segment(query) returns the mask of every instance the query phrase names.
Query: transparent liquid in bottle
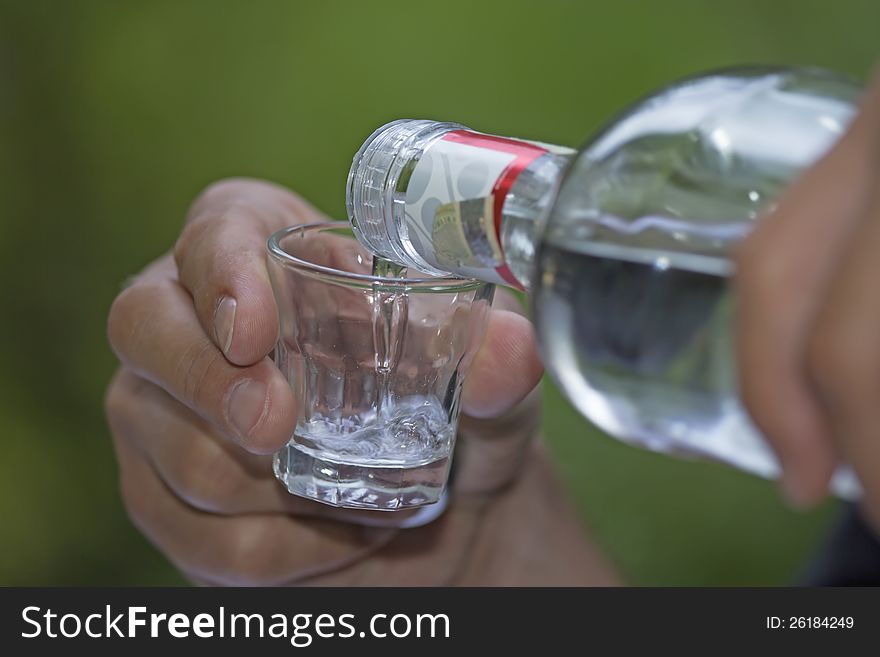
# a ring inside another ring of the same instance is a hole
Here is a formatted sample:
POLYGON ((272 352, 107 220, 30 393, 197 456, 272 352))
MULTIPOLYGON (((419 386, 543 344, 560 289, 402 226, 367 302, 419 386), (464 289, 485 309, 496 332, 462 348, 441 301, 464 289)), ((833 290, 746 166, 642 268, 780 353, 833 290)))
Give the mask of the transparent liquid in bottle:
MULTIPOLYGON (((822 72, 756 71, 698 79, 675 87, 632 110, 582 151, 561 187, 543 233, 532 288, 533 311, 547 368, 579 411, 614 437, 658 451, 690 454, 719 460, 764 477, 778 476, 778 463, 739 400, 733 343, 735 300, 728 280, 734 271, 730 253, 793 178, 828 149, 849 122, 857 86, 822 72)), ((841 496, 857 496, 858 486, 850 470, 841 469, 831 485, 841 496)))

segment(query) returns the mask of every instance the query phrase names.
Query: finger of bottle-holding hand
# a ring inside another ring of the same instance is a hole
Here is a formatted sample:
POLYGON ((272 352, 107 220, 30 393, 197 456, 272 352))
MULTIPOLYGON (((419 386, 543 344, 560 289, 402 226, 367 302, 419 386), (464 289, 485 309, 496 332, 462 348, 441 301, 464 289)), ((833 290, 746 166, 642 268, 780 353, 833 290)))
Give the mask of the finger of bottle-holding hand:
MULTIPOLYGON (((867 506, 880 522, 880 441, 878 435, 880 412, 877 401, 880 396, 880 297, 877 293, 876 281, 880 278, 880 259, 876 256, 880 248, 880 191, 876 191, 866 204, 858 230, 853 235, 846 253, 832 279, 812 329, 808 347, 807 368, 810 380, 828 417, 834 439, 847 461, 852 464, 861 481, 867 506)), ((879 174, 875 188, 880 189, 879 174)))

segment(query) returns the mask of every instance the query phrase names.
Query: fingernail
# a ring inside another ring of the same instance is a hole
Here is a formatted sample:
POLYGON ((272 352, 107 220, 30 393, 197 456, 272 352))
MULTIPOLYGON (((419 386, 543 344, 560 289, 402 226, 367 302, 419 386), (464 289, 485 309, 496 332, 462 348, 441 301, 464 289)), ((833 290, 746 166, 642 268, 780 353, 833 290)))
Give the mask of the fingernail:
POLYGON ((805 489, 800 479, 789 475, 782 478, 781 482, 781 490, 784 498, 788 505, 796 509, 802 510, 812 506, 812 497, 809 491, 805 489))
POLYGON ((228 419, 241 437, 246 438, 261 419, 266 407, 267 395, 267 387, 263 382, 256 380, 248 380, 238 384, 231 392, 228 406, 228 419))
POLYGON ((225 354, 228 354, 232 341, 237 303, 235 298, 227 296, 223 296, 217 306, 214 314, 213 323, 216 341, 218 345, 225 354))

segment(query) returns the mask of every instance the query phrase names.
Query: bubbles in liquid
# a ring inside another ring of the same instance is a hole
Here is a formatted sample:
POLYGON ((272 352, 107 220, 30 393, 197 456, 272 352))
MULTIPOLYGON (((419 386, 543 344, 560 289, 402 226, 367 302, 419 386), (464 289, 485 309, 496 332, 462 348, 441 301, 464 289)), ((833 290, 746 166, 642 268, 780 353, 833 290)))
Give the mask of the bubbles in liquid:
POLYGON ((411 467, 431 462, 448 455, 453 432, 446 413, 438 399, 414 395, 390 402, 385 406, 382 417, 375 411, 343 419, 342 423, 318 415, 296 429, 296 440, 301 450, 306 451, 317 457, 351 465, 374 465, 411 467))

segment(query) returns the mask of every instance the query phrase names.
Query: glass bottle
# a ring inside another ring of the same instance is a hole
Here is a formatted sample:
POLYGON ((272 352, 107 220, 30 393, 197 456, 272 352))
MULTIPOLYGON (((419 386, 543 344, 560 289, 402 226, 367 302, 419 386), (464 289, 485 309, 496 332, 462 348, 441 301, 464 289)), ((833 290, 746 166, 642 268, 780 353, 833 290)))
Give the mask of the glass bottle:
MULTIPOLYGON (((359 240, 376 255, 428 273, 463 275, 530 290, 532 310, 546 367, 568 398, 585 416, 614 437, 658 451, 709 457, 768 478, 778 475, 778 464, 738 399, 731 333, 734 300, 727 283, 733 271, 731 249, 773 204, 786 185, 827 150, 851 121, 860 88, 851 80, 825 70, 754 68, 722 71, 680 81, 629 107, 577 152, 567 148, 481 134, 457 124, 409 120, 391 122, 371 135, 354 158, 347 185, 347 212, 359 240)), ((839 495, 856 496, 859 488, 850 470, 842 469, 831 484, 839 495)))

